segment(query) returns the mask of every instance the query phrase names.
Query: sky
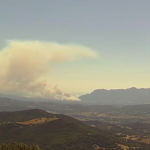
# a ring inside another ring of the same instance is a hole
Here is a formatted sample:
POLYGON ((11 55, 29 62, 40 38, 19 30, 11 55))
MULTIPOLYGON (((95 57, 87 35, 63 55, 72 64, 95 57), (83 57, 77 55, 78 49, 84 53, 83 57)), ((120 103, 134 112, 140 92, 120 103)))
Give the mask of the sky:
POLYGON ((77 100, 76 95, 89 93, 96 89, 121 89, 133 87, 142 88, 149 88, 150 74, 150 21, 149 17, 150 13, 150 0, 129 0, 125 1, 115 0, 44 0, 0 0, 0 69, 1 67, 0 76, 1 83, 0 88, 0 93, 13 93, 22 95, 47 97, 59 99, 77 100))

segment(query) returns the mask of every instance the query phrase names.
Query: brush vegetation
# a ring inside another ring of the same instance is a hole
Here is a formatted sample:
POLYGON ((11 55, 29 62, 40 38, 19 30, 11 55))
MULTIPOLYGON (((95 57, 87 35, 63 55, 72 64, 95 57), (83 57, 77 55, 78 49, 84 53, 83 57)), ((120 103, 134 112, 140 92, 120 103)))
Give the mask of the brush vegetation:
POLYGON ((142 143, 136 141, 132 141, 128 142, 124 139, 119 138, 118 136, 110 132, 105 131, 100 129, 97 129, 86 124, 71 117, 59 114, 51 114, 39 109, 33 109, 35 110, 30 110, 11 112, 1 112, 0 115, 1 124, 0 125, 0 144, 5 143, 11 143, 15 142, 20 143, 24 143, 30 145, 37 145, 44 150, 94 150, 99 149, 99 150, 103 149, 108 150, 122 150, 122 147, 128 147, 128 150, 132 150, 134 147, 138 150, 150 150, 150 145, 142 143))

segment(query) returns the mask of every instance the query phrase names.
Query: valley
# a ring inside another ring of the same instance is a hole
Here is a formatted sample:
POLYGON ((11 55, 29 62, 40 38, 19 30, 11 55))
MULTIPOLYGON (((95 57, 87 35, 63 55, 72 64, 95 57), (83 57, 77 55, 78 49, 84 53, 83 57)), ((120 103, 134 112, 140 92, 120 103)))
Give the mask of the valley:
POLYGON ((56 150, 61 148, 63 150, 74 150, 78 149, 93 150, 133 150, 131 149, 140 150, 150 150, 150 105, 130 105, 126 106, 108 105, 85 105, 77 103, 65 102, 62 103, 58 102, 37 102, 21 101, 2 97, 4 98, 0 98, 1 107, 0 108, 0 135, 1 143, 22 142, 26 144, 32 144, 39 145, 42 149, 47 150, 56 150))

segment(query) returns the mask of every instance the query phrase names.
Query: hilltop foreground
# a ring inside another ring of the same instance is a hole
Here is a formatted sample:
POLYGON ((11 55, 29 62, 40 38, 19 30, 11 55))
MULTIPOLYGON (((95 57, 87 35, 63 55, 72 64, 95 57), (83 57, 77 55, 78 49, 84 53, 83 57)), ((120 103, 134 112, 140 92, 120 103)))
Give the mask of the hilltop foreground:
POLYGON ((128 142, 116 136, 111 133, 98 129, 89 126, 77 120, 67 116, 59 114, 51 114, 45 111, 37 109, 29 110, 10 112, 1 112, 0 115, 0 144, 4 143, 21 142, 26 144, 33 145, 31 144, 37 145, 44 150, 97 150, 105 149, 108 150, 121 150, 125 145, 130 150, 134 148, 138 150, 149 150, 150 146, 146 144, 143 144, 139 142, 128 142))

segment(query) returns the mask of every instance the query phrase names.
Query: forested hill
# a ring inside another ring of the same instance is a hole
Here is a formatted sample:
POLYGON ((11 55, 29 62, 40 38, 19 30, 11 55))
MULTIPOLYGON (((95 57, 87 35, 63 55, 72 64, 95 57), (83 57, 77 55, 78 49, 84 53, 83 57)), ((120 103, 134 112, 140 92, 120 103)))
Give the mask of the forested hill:
POLYGON ((45 111, 37 109, 29 110, 11 112, 0 112, 0 122, 1 120, 0 127, 0 144, 4 143, 21 142, 31 145, 31 144, 38 145, 44 150, 92 150, 106 148, 106 150, 121 150, 121 146, 126 145, 129 149, 129 150, 135 147, 138 149, 150 150, 150 146, 143 144, 139 142, 130 141, 127 142, 113 134, 102 130, 91 127, 71 117, 59 114, 50 114, 45 111))

